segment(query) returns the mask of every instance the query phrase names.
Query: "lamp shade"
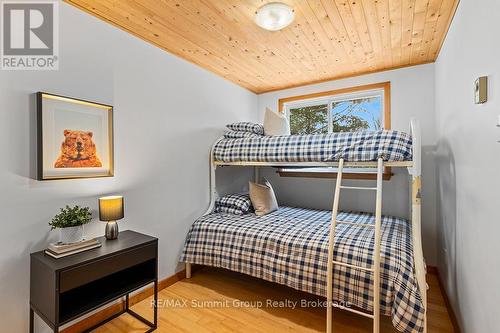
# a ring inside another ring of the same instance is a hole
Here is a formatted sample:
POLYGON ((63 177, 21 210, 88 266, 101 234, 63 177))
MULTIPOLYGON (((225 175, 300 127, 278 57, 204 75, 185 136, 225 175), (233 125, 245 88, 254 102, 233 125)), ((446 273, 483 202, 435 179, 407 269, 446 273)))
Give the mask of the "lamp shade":
POLYGON ((108 196, 99 198, 99 219, 102 221, 112 221, 122 219, 124 216, 124 211, 123 196, 108 196))
POLYGON ((291 7, 284 3, 276 2, 273 2, 265 4, 256 11, 255 20, 256 24, 262 28, 271 31, 275 31, 280 30, 284 28, 293 22, 295 16, 294 11, 291 7))

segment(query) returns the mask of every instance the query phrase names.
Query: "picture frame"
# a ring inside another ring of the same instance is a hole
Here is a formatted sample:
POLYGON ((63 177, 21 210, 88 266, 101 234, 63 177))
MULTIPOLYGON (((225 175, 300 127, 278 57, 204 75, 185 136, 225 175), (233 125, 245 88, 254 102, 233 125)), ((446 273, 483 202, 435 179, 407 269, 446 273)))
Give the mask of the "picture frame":
POLYGON ((44 92, 37 92, 36 96, 37 104, 37 179, 41 181, 48 180, 107 177, 114 177, 113 106, 44 92))

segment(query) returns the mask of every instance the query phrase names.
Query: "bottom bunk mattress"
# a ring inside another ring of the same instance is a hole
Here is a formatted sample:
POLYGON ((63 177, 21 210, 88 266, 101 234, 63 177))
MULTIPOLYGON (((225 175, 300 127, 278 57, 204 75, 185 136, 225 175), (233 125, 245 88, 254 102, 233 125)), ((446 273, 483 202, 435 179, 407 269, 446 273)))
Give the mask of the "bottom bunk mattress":
MULTIPOLYGON (((189 231, 180 261, 223 268, 260 278, 320 296, 326 296, 328 244, 331 211, 288 207, 281 207, 278 211, 259 217, 252 213, 244 215, 236 215, 225 213, 214 213, 203 216, 195 222, 189 231)), ((414 271, 411 227, 408 221, 400 218, 384 216, 382 220, 381 263, 381 313, 392 316, 393 326, 403 332, 422 332, 424 324, 424 310, 414 271)), ((338 224, 335 240, 334 259, 348 264, 370 268, 373 262, 374 229, 360 225, 374 224, 374 214, 347 212, 338 214, 338 220, 352 222, 352 224, 338 224)), ((373 276, 371 272, 338 265, 334 265, 334 300, 346 306, 353 306, 369 311, 373 311, 373 276)))

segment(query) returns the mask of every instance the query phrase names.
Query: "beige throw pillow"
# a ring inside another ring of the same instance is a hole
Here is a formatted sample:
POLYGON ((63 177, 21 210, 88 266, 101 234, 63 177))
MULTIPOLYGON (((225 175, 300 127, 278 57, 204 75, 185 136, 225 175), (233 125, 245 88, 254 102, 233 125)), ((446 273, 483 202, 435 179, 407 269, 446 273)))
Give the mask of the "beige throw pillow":
POLYGON ((251 182, 249 182, 249 193, 252 204, 255 210, 255 214, 258 216, 262 216, 272 212, 278 210, 278 204, 272 187, 270 183, 266 180, 264 185, 251 182))
POLYGON ((290 126, 287 117, 283 114, 274 112, 268 108, 266 108, 264 120, 264 134, 268 136, 290 135, 290 126))

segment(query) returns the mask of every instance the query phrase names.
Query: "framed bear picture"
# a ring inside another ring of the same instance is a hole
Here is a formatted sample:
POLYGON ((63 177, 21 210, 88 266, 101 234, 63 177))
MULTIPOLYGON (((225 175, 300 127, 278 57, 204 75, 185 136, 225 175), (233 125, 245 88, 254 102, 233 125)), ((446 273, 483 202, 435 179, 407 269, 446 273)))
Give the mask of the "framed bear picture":
POLYGON ((114 172, 113 159, 113 106, 46 93, 37 92, 37 142, 38 180, 70 179, 79 178, 112 177, 114 172))

